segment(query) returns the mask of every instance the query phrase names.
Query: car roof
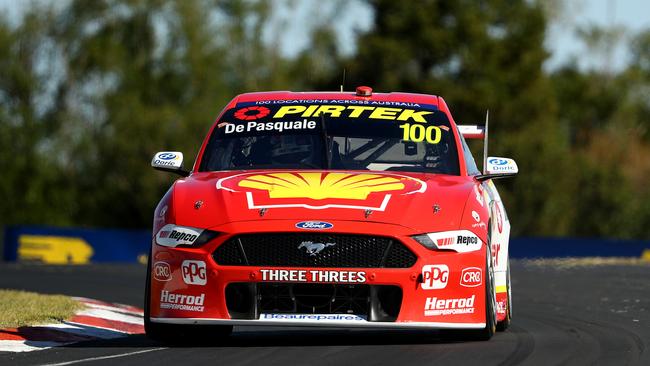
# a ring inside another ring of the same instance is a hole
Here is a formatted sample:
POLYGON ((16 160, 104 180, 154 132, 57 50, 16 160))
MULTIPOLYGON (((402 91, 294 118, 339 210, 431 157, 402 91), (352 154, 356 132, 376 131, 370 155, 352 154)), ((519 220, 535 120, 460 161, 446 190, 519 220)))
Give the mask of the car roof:
POLYGON ((316 99, 335 100, 365 100, 381 102, 392 102, 413 103, 435 105, 437 108, 448 112, 445 104, 441 97, 434 95, 414 93, 397 92, 385 93, 373 93, 369 96, 359 96, 354 92, 344 91, 346 92, 303 92, 281 91, 269 91, 267 92, 256 92, 240 94, 231 101, 226 108, 233 108, 239 103, 252 102, 264 100, 312 100, 316 99))

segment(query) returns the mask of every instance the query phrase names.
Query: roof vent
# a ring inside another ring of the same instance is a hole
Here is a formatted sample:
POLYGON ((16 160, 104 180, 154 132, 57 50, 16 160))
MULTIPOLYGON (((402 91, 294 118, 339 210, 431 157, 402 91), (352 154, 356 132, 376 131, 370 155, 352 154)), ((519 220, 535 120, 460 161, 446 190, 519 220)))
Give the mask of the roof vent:
POLYGON ((367 86, 358 86, 356 89, 356 96, 367 97, 373 96, 372 95, 372 88, 367 86))

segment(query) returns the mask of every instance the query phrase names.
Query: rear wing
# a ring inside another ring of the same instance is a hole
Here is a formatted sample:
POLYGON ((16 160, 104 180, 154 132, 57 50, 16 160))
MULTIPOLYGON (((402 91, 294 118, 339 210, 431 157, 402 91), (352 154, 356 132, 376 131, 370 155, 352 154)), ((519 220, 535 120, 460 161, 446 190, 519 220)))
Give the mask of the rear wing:
POLYGON ((489 113, 489 109, 486 113, 485 123, 483 126, 479 125, 457 125, 458 129, 462 136, 466 139, 483 139, 484 143, 483 156, 483 172, 486 172, 487 165, 488 147, 488 135, 489 113))
POLYGON ((465 139, 483 139, 485 135, 486 131, 485 126, 477 125, 458 125, 458 129, 465 139))

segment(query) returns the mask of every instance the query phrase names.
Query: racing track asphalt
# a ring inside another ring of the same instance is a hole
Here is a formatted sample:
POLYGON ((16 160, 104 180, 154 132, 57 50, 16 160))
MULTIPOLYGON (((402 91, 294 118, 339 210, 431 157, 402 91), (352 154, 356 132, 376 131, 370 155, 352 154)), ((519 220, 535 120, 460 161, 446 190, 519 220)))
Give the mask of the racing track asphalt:
MULTIPOLYGON (((514 324, 507 332, 499 333, 489 342, 450 342, 442 340, 436 332, 417 331, 345 330, 294 328, 237 328, 230 339, 220 344, 195 347, 167 347, 150 341, 141 335, 114 340, 89 342, 48 350, 16 354, 0 353, 0 365, 35 365, 98 358, 80 364, 105 365, 191 365, 195 364, 258 365, 402 365, 419 364, 472 365, 592 365, 650 365, 650 264, 577 266, 562 267, 557 263, 513 262, 511 268, 514 293, 514 324)), ((64 267, 32 265, 0 264, 0 288, 13 288, 49 293, 61 293, 141 306, 145 266, 103 265, 64 267)))

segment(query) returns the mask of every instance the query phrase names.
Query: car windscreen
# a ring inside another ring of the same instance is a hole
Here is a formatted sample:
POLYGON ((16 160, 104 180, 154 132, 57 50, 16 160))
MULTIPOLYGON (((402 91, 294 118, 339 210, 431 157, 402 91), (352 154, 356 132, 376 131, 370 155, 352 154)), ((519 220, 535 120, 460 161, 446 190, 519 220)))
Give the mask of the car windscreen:
POLYGON ((199 168, 200 171, 244 170, 253 169, 327 169, 407 171, 459 175, 459 163, 454 135, 446 114, 438 110, 436 106, 410 103, 345 100, 340 101, 330 100, 311 101, 299 100, 243 102, 225 111, 211 134, 199 168))

